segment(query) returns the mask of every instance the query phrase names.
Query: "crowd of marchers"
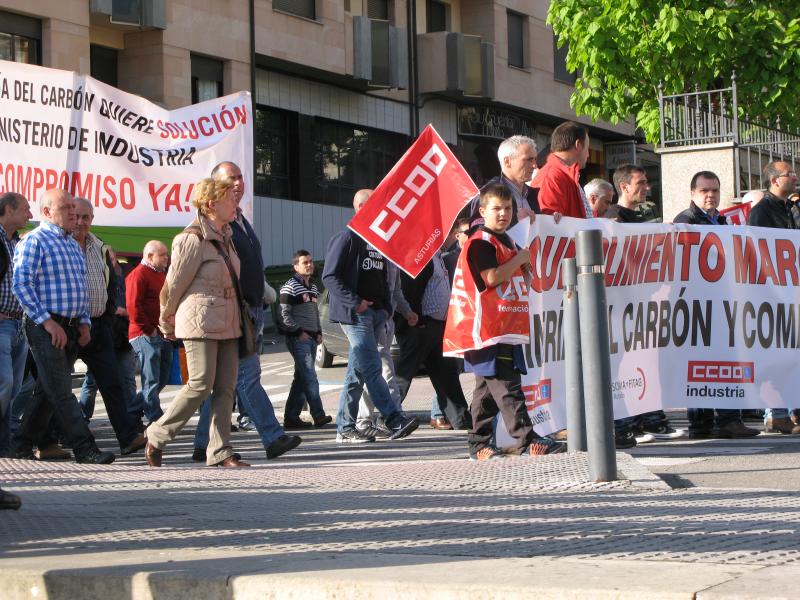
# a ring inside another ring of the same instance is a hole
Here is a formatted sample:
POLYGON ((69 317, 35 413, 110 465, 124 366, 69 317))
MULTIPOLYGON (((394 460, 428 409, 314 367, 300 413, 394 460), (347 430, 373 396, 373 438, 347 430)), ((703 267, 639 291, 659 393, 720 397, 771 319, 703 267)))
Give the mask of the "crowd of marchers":
MULTIPOLYGON (((293 276, 276 292, 266 281, 259 238, 239 207, 245 188, 240 167, 224 161, 194 187, 195 219, 173 240, 171 250, 155 239, 144 246, 142 260, 125 278, 113 250, 92 232, 93 204, 62 189, 49 189, 38 200, 40 224, 22 237, 18 233, 33 219, 27 198, 11 192, 0 198, 0 456, 33 460, 70 459, 81 463, 110 464, 116 456, 99 448, 88 426, 99 390, 123 456, 142 450, 148 466, 161 467, 166 447, 199 410, 192 458, 210 466, 238 468, 251 466, 231 447, 232 413, 237 402, 240 428, 257 431, 269 460, 298 447, 303 439, 285 431, 327 426, 334 420, 323 408, 314 362, 323 335, 312 255, 301 249, 292 256, 293 276), (267 304, 279 304, 279 327, 296 366, 281 425, 261 381, 260 346, 267 304), (167 385, 177 343, 185 349, 186 381, 163 411, 159 393, 167 385), (88 366, 79 399, 72 392, 72 371, 78 357, 88 366), (300 416, 307 405, 310 421, 300 416), (142 376, 137 391, 137 364, 142 376)), ((418 371, 424 367, 435 390, 429 423, 433 428, 466 430, 471 460, 564 452, 568 431, 546 436, 537 433, 527 412, 521 377, 527 372, 522 345, 504 335, 518 326, 519 315, 502 308, 490 290, 530 272, 530 252, 514 243, 506 231, 521 219, 543 214, 581 218, 606 218, 629 223, 646 222, 638 207, 649 195, 646 170, 630 163, 616 168, 611 182, 596 178, 581 187, 579 175, 589 156, 589 131, 579 123, 565 122, 553 131, 547 157, 539 155, 533 139, 514 135, 498 145, 500 175, 486 183, 456 221, 446 241, 416 278, 408 276, 349 228, 330 239, 321 280, 329 294, 329 319, 341 325, 350 345, 347 366, 335 422, 337 443, 358 444, 409 437, 420 422, 403 411, 403 402, 418 371), (484 319, 481 325, 447 318, 455 272, 484 319), (492 429, 498 414, 514 443, 498 448, 492 429), (460 372, 473 373, 474 391, 468 404, 459 379, 460 372), (456 352, 443 353, 444 339, 457 340, 456 352), (396 339, 399 355, 390 351, 396 339)), ((614 422, 616 447, 622 449, 658 439, 754 437, 760 431, 745 426, 739 409, 689 409, 689 432, 673 428, 663 410, 619 419, 614 422)), ((747 222, 755 226, 800 229, 800 213, 793 203, 798 179, 790 162, 774 161, 763 168, 763 191, 755 198, 747 222)), ((688 183, 688 206, 673 222, 725 226, 720 210, 720 179, 711 171, 698 171, 688 183)), ((764 431, 799 435, 799 412, 771 408, 764 413, 764 431)), ((19 508, 20 497, 0 490, 0 508, 19 508)), ((373 190, 362 189, 353 198, 355 212, 367 202, 373 190)))

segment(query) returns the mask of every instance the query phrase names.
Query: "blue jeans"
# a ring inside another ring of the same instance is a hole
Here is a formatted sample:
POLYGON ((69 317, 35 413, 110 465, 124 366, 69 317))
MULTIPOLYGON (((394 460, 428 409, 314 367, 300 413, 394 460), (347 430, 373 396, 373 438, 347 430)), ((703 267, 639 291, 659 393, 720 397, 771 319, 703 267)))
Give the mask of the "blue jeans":
POLYGON ((284 414, 285 418, 299 419, 304 402, 308 402, 310 412, 314 420, 318 420, 324 417, 325 413, 319 393, 319 385, 314 363, 317 344, 313 337, 302 341, 295 337, 286 337, 287 348, 293 357, 295 366, 293 382, 285 405, 284 414))
POLYGON ((359 401, 365 384, 375 406, 383 416, 387 426, 392 427, 405 416, 391 399, 389 388, 382 376, 382 365, 377 340, 387 317, 386 311, 369 308, 363 312, 354 314, 354 324, 342 324, 342 328, 346 335, 350 344, 350 348, 343 389, 340 395, 336 429, 340 432, 355 428, 359 401))
POLYGON ((160 404, 159 393, 168 384, 172 361, 172 343, 159 336, 140 336, 129 341, 141 365, 141 379, 142 389, 135 397, 128 409, 138 420, 143 414, 150 423, 159 419, 163 413, 160 404))
MULTIPOLYGON (((266 448, 285 432, 276 418, 272 404, 266 392, 261 384, 261 367, 259 353, 239 359, 238 375, 236 386, 236 392, 239 408, 247 413, 254 423, 264 446, 266 448)), ((200 449, 206 449, 209 441, 210 410, 211 398, 204 400, 200 413, 200 417, 195 434, 194 447, 200 449)), ((259 332, 263 331, 264 315, 263 309, 251 307, 255 320, 256 327, 259 332)), ((257 341, 257 347, 261 348, 261 334, 257 341)))
POLYGON ((431 406, 430 417, 431 420, 439 419, 444 417, 444 414, 440 407, 437 394, 432 397, 432 402, 431 406))
POLYGON ((79 351, 77 341, 78 333, 75 327, 66 327, 67 341, 64 349, 55 348, 52 344, 51 336, 41 325, 37 325, 26 318, 25 327, 28 341, 37 366, 38 377, 31 402, 25 411, 20 429, 12 437, 12 450, 21 453, 28 453, 47 433, 51 418, 55 417, 58 426, 67 445, 72 448, 76 459, 97 448, 94 438, 83 418, 80 408, 72 391, 72 369, 79 351))
MULTIPOLYGON (((135 355, 131 349, 115 351, 117 364, 125 405, 129 413, 136 395, 135 366, 135 355)), ((91 370, 87 370, 83 385, 80 392, 79 401, 84 417, 88 423, 93 416, 98 388, 95 376, 91 370)))
POLYGON ((5 319, 0 322, 0 457, 7 455, 10 447, 11 431, 11 407, 12 401, 18 393, 22 383, 28 349, 28 344, 24 329, 24 321, 20 319, 5 319))

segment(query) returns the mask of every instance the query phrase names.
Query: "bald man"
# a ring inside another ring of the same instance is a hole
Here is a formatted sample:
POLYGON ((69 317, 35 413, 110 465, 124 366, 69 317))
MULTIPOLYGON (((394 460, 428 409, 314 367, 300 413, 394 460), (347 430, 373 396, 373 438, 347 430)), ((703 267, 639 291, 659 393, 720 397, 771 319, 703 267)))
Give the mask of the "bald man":
POLYGON ((71 447, 78 463, 108 464, 114 461, 114 453, 100 451, 84 419, 72 389, 71 373, 78 354, 91 341, 86 262, 81 248, 72 236, 76 222, 74 198, 66 191, 54 188, 46 191, 39 199, 42 221, 38 227, 21 239, 15 250, 13 265, 12 286, 25 314, 25 329, 31 351, 37 366, 38 378, 31 402, 26 410, 22 424, 12 440, 11 457, 33 459, 33 445, 40 442, 51 417, 55 417, 66 443, 71 447))
POLYGON ((166 245, 158 240, 150 240, 144 247, 142 261, 126 276, 126 303, 129 319, 128 337, 131 345, 141 364, 141 390, 135 397, 128 410, 137 421, 144 415, 149 422, 155 422, 163 413, 160 404, 159 392, 168 384, 172 360, 172 343, 165 339, 158 327, 160 312, 159 294, 164 284, 169 258, 166 245))
MULTIPOLYGON (((388 386, 381 373, 382 365, 378 347, 378 340, 390 314, 392 303, 387 259, 374 248, 346 227, 331 238, 327 249, 323 280, 330 299, 329 317, 331 321, 340 323, 350 345, 344 385, 340 396, 336 439, 337 443, 363 443, 376 441, 373 432, 363 432, 356 428, 356 418, 363 385, 366 385, 373 403, 383 417, 391 439, 398 439, 410 435, 419 425, 417 418, 408 418, 392 399, 388 386)), ((353 206, 356 211, 361 209, 370 196, 371 190, 359 190, 354 197, 353 206)))

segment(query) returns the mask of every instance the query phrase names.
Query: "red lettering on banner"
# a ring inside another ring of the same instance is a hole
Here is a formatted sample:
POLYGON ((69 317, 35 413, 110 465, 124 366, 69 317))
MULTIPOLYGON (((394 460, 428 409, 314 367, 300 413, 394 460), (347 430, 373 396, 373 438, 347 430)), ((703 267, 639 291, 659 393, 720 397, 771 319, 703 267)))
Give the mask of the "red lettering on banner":
POLYGON ((477 194, 478 190, 446 144, 429 125, 374 191, 367 202, 348 224, 350 228, 406 272, 416 277, 439 248, 457 215, 466 202, 477 194))
POLYGON ((787 286, 787 280, 786 273, 788 272, 791 278, 792 285, 797 286, 800 282, 798 279, 797 262, 797 255, 795 246, 790 240, 784 239, 777 239, 775 242, 777 268, 780 285, 787 286))
POLYGON ((681 281, 688 281, 691 264, 691 249, 700 243, 700 232, 695 232, 682 231, 678 233, 677 242, 682 248, 681 281))
POLYGON ((708 233, 705 237, 700 247, 699 256, 699 260, 700 274, 706 281, 713 282, 719 281, 723 275, 725 270, 725 254, 723 245, 719 237, 714 233, 708 233), (712 268, 709 262, 709 253, 712 247, 716 250, 716 265, 712 268))
POLYGON ((531 288, 537 292, 547 291, 553 288, 558 274, 562 259, 566 257, 569 239, 564 237, 559 237, 554 251, 553 246, 557 239, 553 236, 548 236, 544 241, 543 246, 541 238, 535 238, 530 246, 532 273, 531 288))
POLYGON ((737 283, 755 283, 757 278, 756 253, 752 238, 748 237, 742 238, 742 236, 734 234, 732 237, 734 250, 734 255, 735 277, 737 283), (741 243, 744 238, 744 244, 741 243))
POLYGON ((759 271, 759 275, 757 280, 757 284, 762 285, 766 283, 766 279, 769 278, 774 286, 778 284, 778 283, 766 239, 759 239, 758 242, 759 253, 761 258, 759 271))

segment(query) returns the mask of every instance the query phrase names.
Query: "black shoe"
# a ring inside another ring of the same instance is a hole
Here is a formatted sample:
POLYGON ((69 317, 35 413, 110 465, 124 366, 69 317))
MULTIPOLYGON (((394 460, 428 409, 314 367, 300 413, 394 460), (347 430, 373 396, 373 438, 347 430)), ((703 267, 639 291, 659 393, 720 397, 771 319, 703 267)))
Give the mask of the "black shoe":
POLYGON ((284 421, 283 426, 285 430, 296 429, 307 429, 312 427, 314 425, 312 423, 305 421, 300 418, 284 417, 284 421))
POLYGON ((329 415, 324 415, 317 419, 315 417, 313 425, 315 428, 319 428, 325 426, 333 421, 333 417, 329 415))
POLYGON ((531 456, 535 456, 553 454, 563 453, 567 452, 567 445, 566 443, 554 440, 548 437, 544 437, 533 441, 530 445, 527 452, 523 452, 523 455, 529 454, 531 456))
POLYGON ((361 426, 357 426, 356 429, 361 435, 368 438, 383 439, 390 439, 392 436, 392 431, 384 427, 380 427, 376 424, 371 424, 367 422, 367 424, 361 426))
POLYGON ((637 443, 634 432, 629 429, 622 432, 617 432, 616 431, 614 441, 616 449, 627 449, 635 447, 637 443))
POLYGON ((394 426, 390 428, 392 432, 390 439, 396 440, 406 437, 415 431, 419 425, 419 420, 413 416, 411 418, 403 416, 397 422, 394 426))
POLYGON ((8 458, 30 460, 35 460, 35 456, 31 447, 27 449, 13 449, 9 451, 8 458))
POLYGON ((270 444, 266 449, 266 455, 267 459, 274 459, 295 448, 301 444, 302 438, 298 436, 284 434, 279 437, 270 444))
POLYGON ((752 428, 746 427, 741 420, 736 420, 721 426, 716 429, 716 436, 723 439, 743 439, 758 436, 760 432, 757 430, 752 428))
POLYGON ((100 464, 105 465, 113 463, 115 459, 115 455, 111 452, 101 451, 97 449, 92 449, 80 455, 76 455, 76 462, 80 464, 100 464))
POLYGON ((10 509, 11 510, 18 510, 21 506, 21 501, 20 497, 15 494, 0 489, 0 510, 10 509))
MULTIPOLYGON (((366 434, 355 428, 350 429, 346 429, 337 433, 336 439, 336 443, 343 444, 353 444, 372 443, 376 440, 375 436, 366 434)), ((374 429, 371 426, 370 429, 374 429)))
POLYGON ((689 430, 688 435, 688 439, 717 439, 717 437, 712 430, 707 430, 695 431, 689 430))

